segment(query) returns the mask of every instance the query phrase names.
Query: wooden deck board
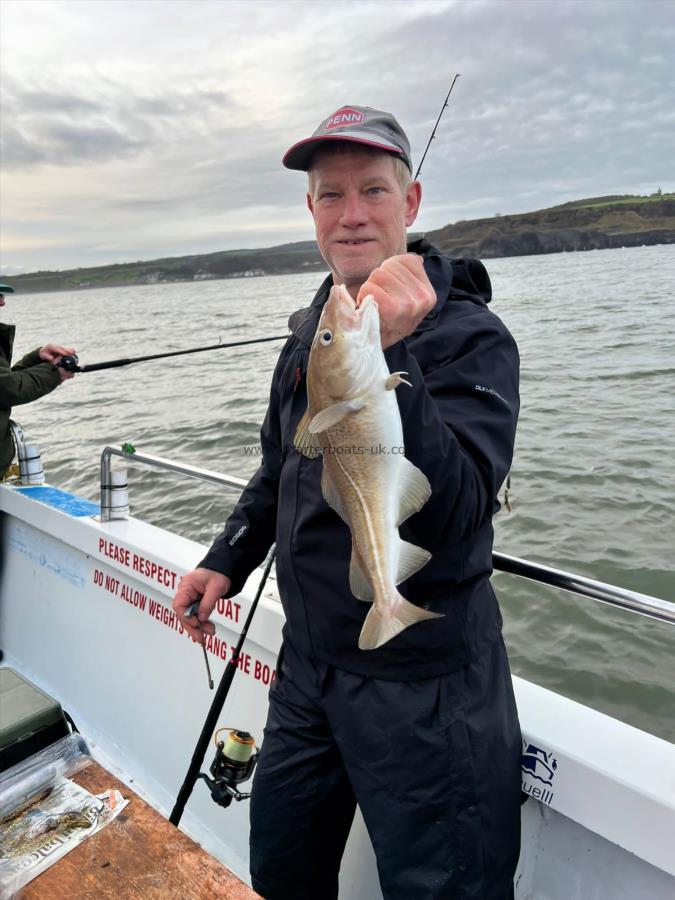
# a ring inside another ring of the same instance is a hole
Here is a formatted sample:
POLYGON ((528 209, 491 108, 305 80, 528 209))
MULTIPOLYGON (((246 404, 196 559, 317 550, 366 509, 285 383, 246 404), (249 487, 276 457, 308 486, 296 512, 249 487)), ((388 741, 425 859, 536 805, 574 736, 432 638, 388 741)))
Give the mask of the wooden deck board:
POLYGON ((72 778, 93 795, 115 787, 131 802, 117 818, 98 833, 87 839, 23 889, 20 894, 21 900, 61 900, 66 897, 82 900, 168 900, 200 900, 204 898, 224 900, 260 900, 255 892, 187 836, 174 827, 155 810, 95 762, 72 778))

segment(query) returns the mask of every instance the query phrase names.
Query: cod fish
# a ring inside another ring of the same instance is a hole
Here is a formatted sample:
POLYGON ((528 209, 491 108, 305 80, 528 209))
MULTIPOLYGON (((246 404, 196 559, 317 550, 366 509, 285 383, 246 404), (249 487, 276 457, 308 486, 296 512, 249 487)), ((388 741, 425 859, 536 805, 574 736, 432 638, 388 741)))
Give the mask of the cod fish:
POLYGON ((405 381, 403 371, 390 374, 381 348, 378 306, 372 295, 365 298, 358 309, 344 286, 333 286, 322 313, 310 352, 307 377, 308 408, 297 428, 294 446, 310 459, 323 455, 321 487, 324 499, 349 527, 353 541, 349 575, 350 589, 356 598, 373 603, 358 639, 360 650, 376 649, 413 624, 441 616, 406 601, 396 586, 423 567, 431 557, 427 551, 399 538, 398 526, 423 507, 432 492, 427 477, 404 456, 402 423, 394 389, 405 381))

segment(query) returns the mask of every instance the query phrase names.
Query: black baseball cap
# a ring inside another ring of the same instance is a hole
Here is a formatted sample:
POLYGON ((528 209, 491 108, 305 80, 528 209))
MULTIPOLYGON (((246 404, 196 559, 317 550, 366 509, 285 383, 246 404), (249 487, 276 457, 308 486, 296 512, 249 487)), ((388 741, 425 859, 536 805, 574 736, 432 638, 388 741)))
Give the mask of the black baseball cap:
POLYGON ((368 107, 358 106, 343 106, 323 121, 311 136, 293 145, 285 154, 282 161, 284 166, 290 169, 305 171, 309 170, 312 155, 321 143, 338 140, 357 143, 383 150, 399 156, 405 163, 412 174, 412 166, 410 144, 404 131, 392 114, 368 107))

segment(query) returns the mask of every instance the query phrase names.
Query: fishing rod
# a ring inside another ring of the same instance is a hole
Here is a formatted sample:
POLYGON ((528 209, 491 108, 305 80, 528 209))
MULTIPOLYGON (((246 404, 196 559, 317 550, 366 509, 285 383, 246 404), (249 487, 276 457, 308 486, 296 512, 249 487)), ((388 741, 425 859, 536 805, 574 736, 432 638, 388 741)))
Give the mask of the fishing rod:
POLYGON ((436 122, 428 142, 414 178, 415 182, 418 178, 427 154, 432 142, 444 111, 449 103, 449 99, 457 79, 460 75, 460 73, 455 74, 455 75, 436 122))
POLYGON ((287 339, 288 335, 282 335, 217 344, 189 349, 128 358, 124 358, 80 366, 77 355, 71 355, 63 356, 58 366, 70 372, 83 373, 115 368, 146 361, 235 347, 278 340, 287 339))
MULTIPOLYGON (((238 668, 238 662, 246 637, 275 558, 276 547, 272 547, 255 596, 235 649, 225 668, 196 745, 183 783, 179 791, 169 819, 174 826, 179 825, 186 804, 197 781, 201 778, 206 781, 215 802, 224 807, 229 806, 232 799, 239 800, 248 799, 249 794, 240 794, 236 785, 250 778, 257 761, 257 753, 241 760, 241 752, 235 751, 232 758, 227 756, 228 743, 218 744, 218 751, 210 769, 213 779, 200 772, 206 751, 238 668)), ((253 751, 252 737, 246 732, 234 732, 240 739, 245 737, 244 743, 253 751)))

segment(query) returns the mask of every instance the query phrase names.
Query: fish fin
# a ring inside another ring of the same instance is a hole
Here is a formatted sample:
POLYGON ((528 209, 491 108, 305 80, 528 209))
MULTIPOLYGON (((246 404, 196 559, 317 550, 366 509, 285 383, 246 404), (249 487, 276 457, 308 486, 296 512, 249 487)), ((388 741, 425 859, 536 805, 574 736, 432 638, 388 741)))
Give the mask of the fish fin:
POLYGON ((299 422, 295 433, 294 442, 295 448, 303 455, 311 459, 317 459, 321 454, 321 448, 316 436, 309 431, 309 425, 311 417, 308 409, 303 415, 299 422))
POLYGON ((345 523, 349 525, 349 521, 340 496, 331 477, 326 464, 324 460, 321 482, 321 487, 323 496, 326 502, 342 519, 345 523))
POLYGON ((399 513, 397 521, 397 527, 408 518, 422 508, 431 495, 431 487, 427 478, 422 471, 403 456, 401 468, 401 478, 399 488, 399 513))
POLYGON ((353 595, 360 600, 368 602, 372 602, 374 595, 373 588, 364 571, 362 560, 354 542, 353 543, 349 574, 349 579, 350 589, 353 595))
POLYGON ((365 405, 364 399, 354 399, 352 400, 345 400, 327 407, 312 418, 309 424, 309 431, 313 434, 323 432, 337 424, 348 415, 358 411, 365 405))
POLYGON ((431 558, 431 554, 426 550, 406 541, 400 540, 398 569, 396 579, 396 584, 399 584, 420 570, 431 558))
POLYGON ((390 374, 384 382, 385 390, 393 390, 401 384, 405 384, 412 388, 412 384, 400 376, 407 375, 407 372, 396 372, 390 374))
POLYGON ((414 605, 398 594, 398 602, 393 606, 384 607, 384 612, 380 605, 374 604, 367 615, 359 637, 358 645, 361 650, 368 650, 378 648, 389 641, 400 633, 406 628, 421 621, 443 617, 443 614, 435 613, 414 605))

